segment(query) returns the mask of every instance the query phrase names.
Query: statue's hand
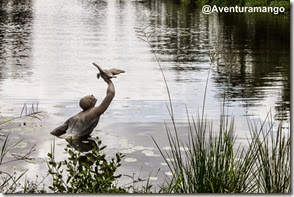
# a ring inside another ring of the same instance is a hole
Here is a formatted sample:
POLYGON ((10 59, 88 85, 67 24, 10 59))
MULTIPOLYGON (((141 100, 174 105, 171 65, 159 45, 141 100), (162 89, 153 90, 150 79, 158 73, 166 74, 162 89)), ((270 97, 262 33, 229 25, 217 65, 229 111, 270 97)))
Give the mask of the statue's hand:
POLYGON ((111 82, 111 79, 105 76, 101 75, 101 78, 103 78, 103 80, 107 83, 111 82))

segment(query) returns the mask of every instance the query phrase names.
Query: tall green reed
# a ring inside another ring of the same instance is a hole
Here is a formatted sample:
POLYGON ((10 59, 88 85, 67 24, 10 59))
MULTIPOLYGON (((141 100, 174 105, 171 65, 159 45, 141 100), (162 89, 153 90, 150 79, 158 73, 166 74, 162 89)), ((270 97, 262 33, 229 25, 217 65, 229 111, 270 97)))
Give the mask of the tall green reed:
MULTIPOLYGON (((204 119, 206 95, 211 67, 213 60, 219 55, 214 53, 209 52, 210 62, 210 66, 207 77, 201 115, 196 120, 187 113, 188 125, 188 137, 187 141, 181 141, 179 138, 173 111, 171 97, 166 78, 159 60, 156 55, 155 51, 151 49, 162 73, 168 94, 170 106, 169 111, 173 125, 172 131, 166 124, 166 132, 171 151, 163 151, 154 138, 152 138, 173 176, 167 179, 166 183, 161 188, 161 192, 168 193, 286 193, 290 192, 290 137, 285 135, 281 121, 276 129, 274 126, 273 118, 267 116, 262 125, 258 125, 248 120, 248 128, 250 135, 246 145, 236 143, 236 130, 233 118, 229 118, 223 108, 221 114, 218 129, 215 129, 212 122, 208 122, 204 119), (181 147, 188 147, 188 151, 182 152, 181 147), (265 125, 266 121, 268 124, 267 128, 265 125)), ((149 39, 153 32, 146 33, 146 28, 138 31, 140 39, 146 42, 151 46, 149 39)))

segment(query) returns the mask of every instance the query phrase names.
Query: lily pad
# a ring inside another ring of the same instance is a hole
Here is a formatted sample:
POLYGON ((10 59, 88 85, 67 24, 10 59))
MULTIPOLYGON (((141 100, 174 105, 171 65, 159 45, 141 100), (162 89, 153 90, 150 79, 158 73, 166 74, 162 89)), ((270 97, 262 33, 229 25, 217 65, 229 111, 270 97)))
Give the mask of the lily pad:
POLYGON ((168 176, 172 176, 173 175, 172 172, 166 172, 164 173, 168 176))
POLYGON ((145 156, 152 157, 150 156, 156 157, 161 155, 155 154, 154 155, 154 151, 150 150, 143 150, 142 152, 145 156))
POLYGON ((124 161, 130 163, 136 162, 138 160, 135 158, 125 158, 124 161))
POLYGON ((154 181, 158 179, 158 177, 149 177, 149 181, 150 180, 154 181))

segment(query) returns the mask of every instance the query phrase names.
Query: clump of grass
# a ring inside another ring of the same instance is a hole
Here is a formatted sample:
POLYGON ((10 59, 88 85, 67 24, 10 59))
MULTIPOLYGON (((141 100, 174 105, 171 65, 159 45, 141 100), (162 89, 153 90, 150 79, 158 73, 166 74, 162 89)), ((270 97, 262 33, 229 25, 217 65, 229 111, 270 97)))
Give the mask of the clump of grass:
POLYGON ((32 103, 30 107, 25 103, 24 104, 21 111, 20 115, 16 117, 6 120, 2 122, 0 122, 0 125, 3 125, 10 122, 23 117, 29 117, 34 118, 40 120, 41 120, 42 117, 44 117, 43 114, 43 112, 39 110, 39 108, 38 103, 32 103))
POLYGON ((189 128, 189 136, 188 141, 184 142, 180 141, 176 134, 171 132, 167 126, 166 128, 169 144, 171 151, 162 151, 158 143, 154 141, 173 175, 172 178, 168 179, 162 188, 162 192, 167 193, 290 193, 290 137, 285 135, 281 123, 275 130, 274 123, 268 118, 259 126, 249 121, 250 133, 251 134, 247 144, 241 144, 237 147, 235 134, 234 120, 222 115, 220 121, 219 130, 215 131, 212 125, 200 118, 196 122, 194 118, 188 118, 189 128), (180 149, 183 145, 189 148, 184 154, 180 149), (269 121, 268 126, 264 124, 269 121))
MULTIPOLYGON (((123 176, 130 178, 131 180, 130 182, 123 185, 122 187, 125 188, 128 193, 156 193, 156 188, 155 190, 153 183, 152 185, 151 179, 152 173, 150 173, 147 177, 147 178, 140 178, 141 172, 140 170, 139 176, 138 174, 136 178, 136 173, 133 173, 133 175, 126 175, 126 174, 123 176)), ((158 169, 158 170, 155 174, 156 177, 160 169, 158 169)), ((142 168, 141 169, 142 171, 142 168)))
MULTIPOLYGON (((204 118, 206 96, 208 81, 212 64, 217 61, 220 51, 214 52, 209 52, 210 64, 206 81, 201 117, 196 120, 188 116, 188 139, 186 142, 180 141, 173 112, 171 96, 165 76, 162 67, 158 58, 150 43, 149 39, 154 33, 146 30, 149 26, 137 31, 138 38, 149 44, 163 76, 169 100, 170 107, 168 109, 173 125, 173 133, 166 125, 166 130, 169 144, 171 148, 170 152, 161 150, 159 145, 154 138, 152 138, 173 175, 171 179, 167 179, 166 183, 161 187, 161 192, 170 193, 271 193, 290 193, 290 137, 285 135, 281 122, 276 130, 272 118, 267 117, 259 127, 251 122, 248 122, 250 134, 247 145, 241 144, 236 148, 236 131, 233 119, 229 119, 223 111, 222 111, 218 130, 214 130, 212 122, 209 124, 204 118), (188 151, 182 152, 181 149, 182 145, 188 147, 188 151), (266 122, 269 122, 268 128, 264 126, 266 122)), ((234 57, 231 56, 224 60, 231 65, 234 57)))
POLYGON ((282 122, 275 128, 271 117, 267 127, 264 126, 265 122, 258 128, 256 125, 249 122, 249 127, 251 135, 254 140, 257 157, 254 163, 257 169, 257 176, 255 177, 255 181, 258 187, 257 192, 272 193, 289 193, 290 191, 291 172, 290 165, 290 147, 291 149, 289 130, 282 127, 282 122))
POLYGON ((34 150, 35 146, 32 146, 32 147, 25 155, 21 156, 17 156, 11 155, 15 157, 14 158, 9 160, 5 159, 8 153, 20 143, 23 141, 21 140, 13 144, 9 143, 9 135, 5 135, 1 136, 4 137, 3 142, 0 147, 0 181, 1 179, 0 186, 0 192, 3 193, 11 193, 16 191, 21 186, 20 181, 22 177, 26 174, 27 170, 25 172, 21 173, 18 175, 15 173, 6 172, 3 168, 5 166, 14 162, 22 160, 22 161, 26 161, 29 157, 29 156, 34 150))
MULTIPOLYGON (((28 170, 25 171, 19 174, 15 173, 7 172, 5 169, 6 166, 18 161, 29 161, 31 153, 35 151, 35 145, 32 146, 26 153, 22 155, 18 155, 12 154, 13 158, 7 158, 7 154, 9 153, 20 144, 24 140, 20 140, 14 143, 9 142, 10 137, 9 134, 0 134, 0 181, 0 193, 6 193, 21 192, 23 185, 22 187, 21 181, 24 176, 28 170)), ((9 119, 0 123, 0 126, 20 118, 25 117, 30 117, 38 119, 43 116, 41 111, 39 111, 38 103, 36 104, 32 103, 31 108, 25 103, 19 116, 14 118, 9 119)), ((36 182, 32 182, 28 180, 25 181, 30 185, 25 185, 24 192, 28 189, 32 190, 32 185, 39 186, 42 182, 36 184, 36 182)), ((35 187, 34 191, 37 191, 37 188, 35 187)))

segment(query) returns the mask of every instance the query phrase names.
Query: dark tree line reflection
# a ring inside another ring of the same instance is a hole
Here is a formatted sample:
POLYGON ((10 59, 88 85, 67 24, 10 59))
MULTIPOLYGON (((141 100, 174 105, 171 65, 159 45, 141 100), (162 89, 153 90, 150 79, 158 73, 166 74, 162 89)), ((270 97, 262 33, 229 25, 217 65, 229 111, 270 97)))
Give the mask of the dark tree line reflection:
MULTIPOLYGON (((277 111, 285 110, 288 114, 290 109, 290 16, 278 16, 270 14, 235 14, 203 15, 200 8, 191 5, 179 4, 169 0, 163 0, 153 1, 149 0, 140 2, 133 2, 138 16, 149 20, 154 31, 151 41, 151 45, 163 63, 179 76, 189 72, 197 72, 206 69, 209 61, 208 51, 219 51, 219 65, 214 68, 212 74, 212 80, 218 88, 217 97, 221 98, 225 95, 228 101, 242 101, 242 106, 249 107, 263 105, 263 100, 272 95, 278 97, 275 107, 277 111), (146 16, 142 11, 142 7, 148 10, 146 16)), ((32 62, 32 48, 33 0, 0 0, 0 80, 7 78, 18 78, 29 75, 32 62)), ((88 20, 89 26, 97 27, 104 18, 107 1, 88 1, 84 0, 80 2, 85 10, 94 16, 88 20)), ((127 5, 124 1, 120 1, 120 9, 116 10, 122 13, 127 5)), ((280 114, 281 118, 290 116, 280 114)), ((121 17, 121 21, 128 20, 121 17)), ((191 79, 191 84, 196 79, 191 79)))
POLYGON ((31 0, 24 0, 20 1, 16 0, 1 0, 0 3, 0 80, 10 77, 13 78, 17 78, 22 77, 26 71, 26 76, 29 72, 31 58, 32 26, 33 13, 31 0))
POLYGON ((280 97, 275 107, 278 114, 278 118, 285 116, 284 112, 290 112, 290 27, 289 18, 284 16, 262 15, 222 15, 220 18, 224 30, 221 36, 224 41, 223 51, 227 54, 221 54, 221 59, 224 60, 224 66, 218 66, 217 71, 214 75, 215 82, 225 91, 223 91, 231 100, 246 98, 245 106, 252 106, 262 104, 262 100, 268 93, 274 96, 279 95, 280 97), (230 58, 225 58, 230 54, 234 59, 232 64, 227 63, 230 58))
POLYGON ((264 98, 273 95, 278 97, 275 107, 278 112, 277 118, 288 118, 290 109, 290 16, 278 16, 270 14, 224 14, 208 16, 203 15, 200 9, 166 0, 146 3, 146 6, 155 13, 152 22, 155 31, 152 42, 153 49, 157 51, 160 56, 161 61, 176 62, 171 68, 179 75, 181 71, 190 70, 198 70, 199 64, 204 63, 209 61, 207 53, 210 50, 218 51, 219 55, 218 57, 219 63, 214 70, 212 77, 214 83, 218 86, 219 90, 216 97, 223 98, 225 94, 227 101, 242 101, 244 107, 251 107, 263 105, 264 98))

